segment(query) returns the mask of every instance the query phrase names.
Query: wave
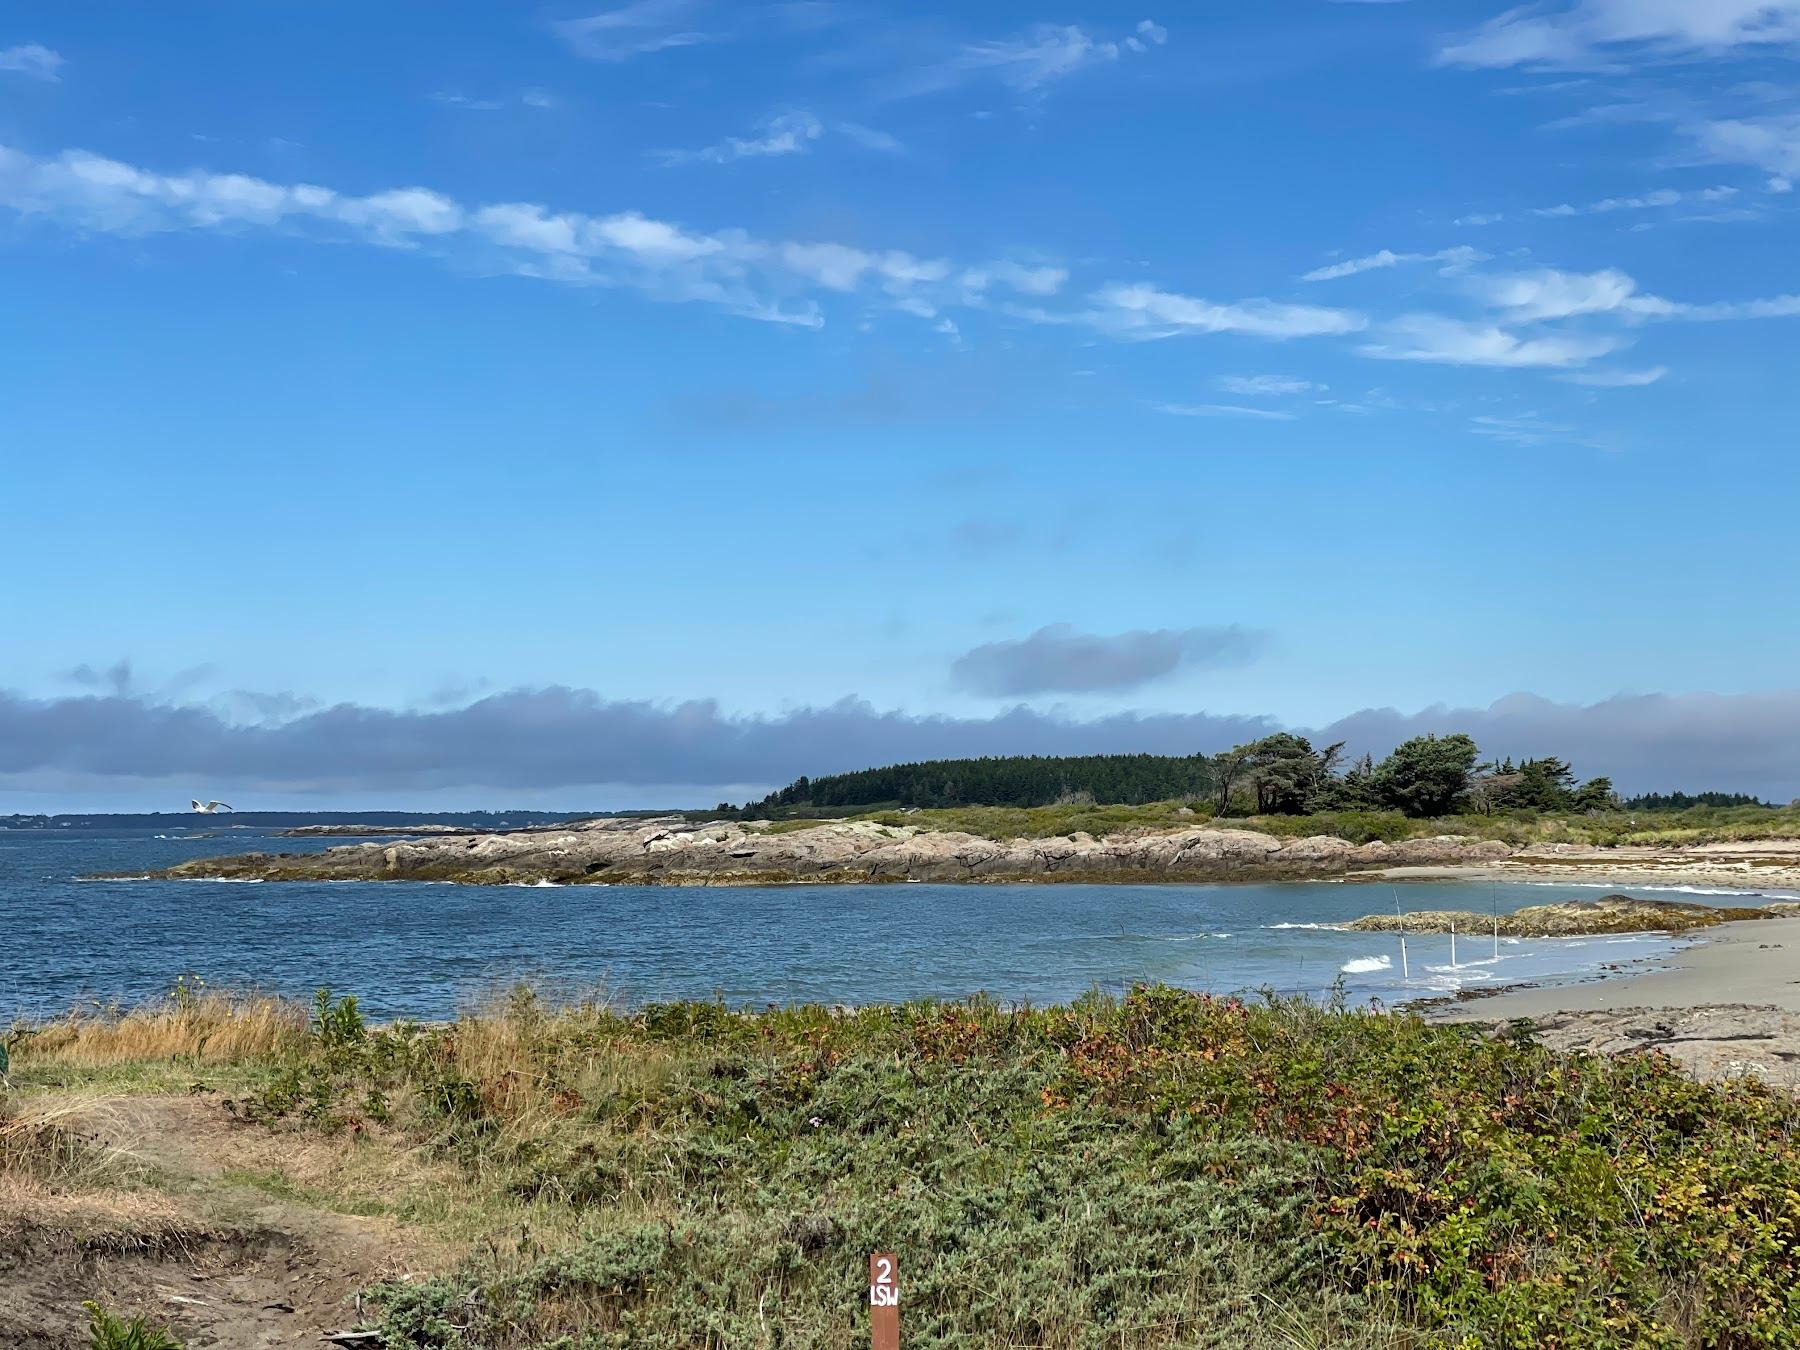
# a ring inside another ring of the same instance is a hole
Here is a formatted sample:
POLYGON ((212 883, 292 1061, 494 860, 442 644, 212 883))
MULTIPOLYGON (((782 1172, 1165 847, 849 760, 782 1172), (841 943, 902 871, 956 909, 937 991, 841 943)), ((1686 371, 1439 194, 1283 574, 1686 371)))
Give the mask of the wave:
POLYGON ((1343 925, 1331 923, 1309 922, 1277 922, 1277 923, 1261 925, 1264 930, 1327 930, 1334 931, 1342 929, 1343 925))
POLYGON ((1368 974, 1390 970, 1392 966, 1392 957, 1384 955, 1353 958, 1340 966, 1340 974, 1368 974))

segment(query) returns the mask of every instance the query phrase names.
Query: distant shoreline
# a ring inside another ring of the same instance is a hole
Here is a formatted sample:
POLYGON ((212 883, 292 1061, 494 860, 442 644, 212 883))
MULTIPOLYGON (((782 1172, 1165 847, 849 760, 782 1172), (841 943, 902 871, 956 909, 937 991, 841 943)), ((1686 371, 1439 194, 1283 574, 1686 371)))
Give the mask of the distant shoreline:
POLYGON ((1325 833, 1293 838, 1206 822, 1035 837, 1000 838, 944 828, 867 820, 803 823, 666 818, 610 817, 487 833, 452 827, 402 835, 370 822, 354 827, 377 838, 305 853, 253 853, 191 860, 155 874, 162 879, 365 880, 517 884, 762 885, 907 881, 1016 883, 1054 881, 1111 884, 1301 881, 1537 881, 1551 884, 1684 887, 1707 891, 1800 891, 1800 839, 1669 845, 1512 844, 1462 834, 1357 842, 1325 833))

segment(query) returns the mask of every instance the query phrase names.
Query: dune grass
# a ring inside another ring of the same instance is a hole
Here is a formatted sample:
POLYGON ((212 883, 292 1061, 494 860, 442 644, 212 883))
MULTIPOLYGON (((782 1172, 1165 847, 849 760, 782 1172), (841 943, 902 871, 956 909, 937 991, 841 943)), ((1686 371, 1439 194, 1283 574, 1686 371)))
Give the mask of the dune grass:
MULTIPOLYGON (((253 1012, 251 1080, 236 1109, 285 1139, 341 1140, 345 1171, 295 1180, 277 1158, 261 1185, 343 1208, 352 1202, 460 1237, 469 1254, 450 1275, 370 1291, 388 1346, 406 1348, 778 1346, 841 1350, 867 1345, 866 1260, 871 1249, 900 1253, 909 1347, 1605 1345, 1791 1346, 1800 1338, 1800 1110, 1755 1081, 1704 1087, 1657 1058, 1583 1059, 1418 1019, 1281 1001, 1250 1003, 1147 988, 1042 1011, 973 1002, 740 1013, 715 1004, 547 1008, 528 992, 446 1026, 365 1028, 352 1002, 323 998, 297 1038, 266 1029, 287 1022, 253 1012)), ((28 1071, 115 1072, 148 1038, 77 1038, 46 1028, 14 1042, 28 1071)))
POLYGON ((79 1069, 182 1063, 195 1064, 263 1063, 302 1052, 307 1040, 307 1010, 303 1004, 270 996, 212 992, 183 977, 165 999, 127 1009, 101 1006, 79 1009, 64 1018, 35 1027, 17 1029, 8 1041, 19 1071, 50 1066, 79 1069))

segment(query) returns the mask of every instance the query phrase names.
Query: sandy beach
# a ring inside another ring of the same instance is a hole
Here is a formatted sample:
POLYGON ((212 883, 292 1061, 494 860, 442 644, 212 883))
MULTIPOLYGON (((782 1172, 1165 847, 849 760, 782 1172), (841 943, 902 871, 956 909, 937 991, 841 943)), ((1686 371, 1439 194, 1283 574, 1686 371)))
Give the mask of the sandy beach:
POLYGON ((1432 1020, 1503 1024, 1516 1019, 1531 1019, 1542 1041, 1557 1048, 1613 1053, 1634 1049, 1661 1049, 1701 1076, 1715 1078, 1752 1074, 1782 1086, 1800 1087, 1800 917, 1722 925, 1697 938, 1662 968, 1578 984, 1518 988, 1432 1008, 1432 1020))

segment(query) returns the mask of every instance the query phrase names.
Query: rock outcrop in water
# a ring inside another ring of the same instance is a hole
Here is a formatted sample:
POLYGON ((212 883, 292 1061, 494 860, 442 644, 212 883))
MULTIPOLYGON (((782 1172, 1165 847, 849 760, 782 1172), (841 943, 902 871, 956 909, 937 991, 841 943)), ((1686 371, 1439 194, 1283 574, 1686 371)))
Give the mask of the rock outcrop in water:
POLYGON ((1503 843, 1451 836, 1359 845, 1325 836, 1286 840, 1253 831, 1199 827, 1169 831, 1137 830, 1097 837, 1084 833, 1041 839, 996 840, 965 833, 863 822, 838 822, 792 828, 756 822, 691 823, 680 817, 591 820, 571 825, 494 834, 346 845, 314 853, 253 854, 193 860, 157 874, 162 877, 285 880, 428 880, 494 884, 601 883, 720 885, 799 882, 1084 880, 1089 881, 1240 880, 1337 876, 1393 866, 1479 864, 1505 858, 1511 850, 1503 843))
MULTIPOLYGON (((1733 921, 1781 917, 1800 910, 1800 905, 1783 903, 1760 907, 1724 907, 1680 901, 1648 900, 1616 893, 1593 900, 1567 901, 1527 907, 1498 917, 1498 931, 1502 936, 1533 937, 1642 932, 1684 932, 1733 921)), ((1473 911, 1415 911, 1404 915, 1372 914, 1345 925, 1352 930, 1390 932, 1403 928, 1407 933, 1460 933, 1477 936, 1494 932, 1495 916, 1473 911)))

